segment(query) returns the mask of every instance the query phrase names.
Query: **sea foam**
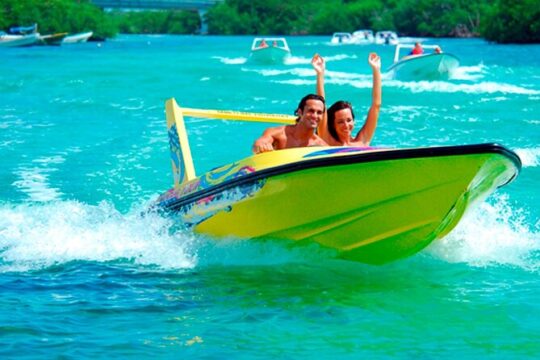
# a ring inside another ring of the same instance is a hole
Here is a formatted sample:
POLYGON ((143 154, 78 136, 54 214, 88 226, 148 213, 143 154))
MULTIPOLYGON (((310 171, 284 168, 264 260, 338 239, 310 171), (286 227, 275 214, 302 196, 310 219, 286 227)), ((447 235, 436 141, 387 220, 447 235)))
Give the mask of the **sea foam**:
MULTIPOLYGON (((108 262, 113 261, 130 262, 137 266, 151 266, 167 270, 174 269, 188 269, 207 266, 270 265, 289 263, 317 263, 335 258, 335 253, 315 245, 294 246, 293 242, 266 240, 245 240, 230 238, 217 240, 194 234, 188 230, 174 228, 172 219, 153 213, 144 213, 138 208, 123 215, 109 203, 103 202, 95 206, 73 201, 58 201, 49 203, 16 205, 4 204, 0 206, 0 272, 25 271, 37 270, 74 261, 108 262)), ((510 265, 534 271, 540 270, 540 221, 532 229, 524 210, 512 208, 507 197, 498 196, 494 205, 485 201, 465 215, 459 225, 446 237, 435 242, 425 250, 427 254, 448 262, 463 262, 473 266, 510 265)))
POLYGON ((58 201, 41 204, 13 205, 5 204, 0 207, 0 246, 2 250, 0 260, 0 271, 23 271, 34 270, 78 260, 102 262, 120 260, 142 265, 151 265, 163 268, 190 268, 196 265, 192 245, 195 236, 189 231, 180 231, 170 232, 171 224, 169 219, 150 213, 143 215, 137 209, 126 215, 119 212, 110 204, 104 202, 96 206, 73 201, 58 201))
POLYGON ((540 148, 527 148, 525 149, 516 149, 516 152, 519 156, 522 162, 523 167, 536 167, 540 165, 540 148))
POLYGON ((404 82, 396 80, 390 80, 384 84, 389 87, 405 88, 414 93, 429 92, 454 93, 460 92, 470 94, 495 94, 502 93, 507 94, 530 95, 535 95, 540 93, 540 91, 519 86, 505 83, 486 81, 472 84, 466 83, 456 83, 444 81, 418 81, 404 82))
POLYGON ((231 58, 225 57, 215 56, 211 58, 217 59, 224 64, 231 65, 235 65, 242 64, 246 63, 248 59, 245 57, 239 57, 231 58))
POLYGON ((526 219, 530 216, 522 209, 517 209, 511 206, 508 197, 504 195, 493 196, 494 203, 484 202, 467 213, 455 229, 443 239, 434 242, 426 251, 449 262, 464 262, 474 266, 506 265, 514 266, 533 271, 540 271, 540 221, 533 225, 526 219))

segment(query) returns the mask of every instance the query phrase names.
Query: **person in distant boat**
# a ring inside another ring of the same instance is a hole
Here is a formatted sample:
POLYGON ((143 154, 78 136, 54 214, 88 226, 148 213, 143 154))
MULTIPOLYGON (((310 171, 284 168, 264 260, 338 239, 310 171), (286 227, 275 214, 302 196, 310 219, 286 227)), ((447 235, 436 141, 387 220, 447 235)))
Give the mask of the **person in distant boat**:
MULTIPOLYGON (((340 100, 329 107, 318 127, 318 135, 331 146, 369 146, 375 132, 378 120, 382 99, 381 70, 381 61, 379 56, 375 53, 369 53, 368 62, 372 69, 373 78, 372 97, 372 102, 365 123, 354 137, 353 132, 355 124, 355 119, 352 105, 348 102, 340 100)), ((324 83, 325 61, 320 55, 316 54, 312 59, 312 63, 317 75, 317 94, 325 97, 324 83)))
POLYGON ((299 147, 314 146, 327 146, 326 142, 318 136, 315 132, 325 112, 325 102, 323 97, 315 94, 308 94, 302 98, 295 112, 298 117, 295 125, 288 125, 270 128, 265 130, 262 136, 254 142, 252 149, 255 154, 265 152, 282 149, 299 147))
POLYGON ((441 48, 438 46, 436 46, 434 50, 434 53, 439 54, 443 53, 442 52, 441 48))
POLYGON ((265 40, 266 39, 262 39, 259 46, 260 48, 264 48, 268 47, 268 45, 265 40))
POLYGON ((424 53, 424 51, 420 43, 418 42, 416 42, 413 49, 411 51, 408 55, 411 56, 420 55, 424 53))
POLYGON ((272 46, 274 47, 278 47, 278 45, 277 41, 273 41, 272 46))

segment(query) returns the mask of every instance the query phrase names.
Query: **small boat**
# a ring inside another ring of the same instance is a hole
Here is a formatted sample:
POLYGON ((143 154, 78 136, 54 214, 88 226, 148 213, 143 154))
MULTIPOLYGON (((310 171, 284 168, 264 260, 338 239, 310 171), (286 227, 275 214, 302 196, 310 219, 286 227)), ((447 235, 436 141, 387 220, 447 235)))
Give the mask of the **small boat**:
POLYGON ((334 33, 331 39, 330 43, 334 45, 349 44, 353 44, 355 43, 355 39, 354 39, 352 34, 347 32, 338 32, 334 33))
POLYGON ((267 37, 265 38, 255 38, 252 43, 251 49, 250 60, 257 63, 270 64, 282 63, 290 56, 291 52, 289 47, 285 38, 279 37, 267 37))
POLYGON ((433 49, 433 53, 425 53, 418 55, 408 55, 402 58, 399 52, 403 49, 412 49, 413 45, 397 45, 395 50, 394 63, 388 68, 388 72, 392 78, 402 80, 414 81, 427 80, 446 80, 452 77, 453 73, 459 66, 459 59, 454 55, 449 53, 436 51, 441 48, 436 45, 422 45, 423 49, 433 49))
POLYGON ((483 144, 395 149, 348 147, 308 147, 280 150, 253 155, 196 176, 184 122, 184 116, 221 119, 274 122, 294 124, 294 116, 180 108, 174 99, 166 101, 166 116, 173 172, 174 186, 156 200, 154 207, 167 213, 180 225, 217 238, 233 236, 246 239, 284 239, 291 242, 316 243, 323 247, 333 249, 339 258, 371 264, 382 264, 415 254, 453 229, 468 209, 517 176, 521 168, 521 161, 514 152, 498 144, 483 144))
POLYGON ((21 35, 7 34, 4 32, 0 32, 0 47, 19 47, 30 46, 34 45, 39 42, 40 38, 39 33, 25 35, 21 35))
POLYGON ((373 32, 374 31, 366 29, 363 29, 353 32, 352 36, 355 44, 371 44, 375 42, 373 32))
POLYGON ((66 32, 63 33, 58 33, 46 35, 41 35, 39 40, 42 45, 61 45, 63 39, 69 34, 66 32))
POLYGON ((15 47, 30 46, 34 45, 40 41, 40 35, 37 31, 37 24, 34 25, 26 27, 13 27, 9 28, 8 33, 0 32, 0 47, 15 47))
POLYGON ((389 45, 395 45, 399 44, 399 38, 397 34, 395 32, 391 31, 380 31, 375 34, 375 42, 376 44, 389 45))
POLYGON ((62 42, 62 44, 66 44, 81 43, 87 42, 90 37, 92 37, 93 33, 92 31, 88 31, 90 32, 86 32, 69 35, 64 38, 62 42))

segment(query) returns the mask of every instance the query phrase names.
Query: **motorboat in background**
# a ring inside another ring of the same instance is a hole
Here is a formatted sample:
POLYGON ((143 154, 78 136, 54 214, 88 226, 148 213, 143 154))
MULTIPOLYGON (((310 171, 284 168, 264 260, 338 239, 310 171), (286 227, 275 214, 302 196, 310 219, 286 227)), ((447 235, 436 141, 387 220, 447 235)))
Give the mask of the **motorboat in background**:
POLYGON ((93 33, 92 31, 88 31, 90 32, 85 32, 74 34, 73 34, 67 36, 62 40, 62 44, 82 43, 86 42, 92 37, 93 33))
POLYGON ((374 43, 374 39, 373 31, 368 29, 361 29, 363 30, 358 30, 352 33, 352 35, 355 44, 370 44, 374 43))
POLYGON ((330 43, 335 45, 348 44, 354 44, 354 39, 351 33, 345 32, 337 32, 332 35, 332 37, 330 43))
POLYGON ((38 33, 25 35, 18 35, 8 34, 4 32, 0 32, 0 47, 16 47, 31 46, 35 44, 40 41, 40 36, 38 33))
POLYGON ((283 63, 287 57, 289 57, 291 52, 289 47, 285 38, 281 37, 266 37, 262 38, 256 38, 253 40, 251 48, 250 61, 263 64, 270 64, 283 63))
POLYGON ((0 32, 0 47, 13 47, 32 46, 40 41, 40 35, 37 31, 37 24, 27 27, 13 27, 9 28, 8 33, 4 32, 0 32))
POLYGON ((376 44, 389 45, 395 45, 399 44, 399 38, 397 34, 395 32, 391 31, 378 31, 375 35, 375 42, 376 44))
POLYGON ((334 33, 331 39, 331 44, 337 45, 348 44, 353 44, 357 45, 370 44, 374 42, 374 38, 372 30, 358 30, 353 33, 345 32, 338 32, 334 33))
POLYGON ((441 51, 440 47, 436 45, 422 45, 424 52, 426 49, 433 50, 433 52, 416 55, 408 55, 402 56, 401 49, 413 49, 414 45, 405 45, 401 44, 396 46, 394 57, 394 62, 387 70, 391 77, 394 79, 410 81, 433 80, 446 80, 452 77, 453 73, 459 66, 459 60, 455 55, 441 51))

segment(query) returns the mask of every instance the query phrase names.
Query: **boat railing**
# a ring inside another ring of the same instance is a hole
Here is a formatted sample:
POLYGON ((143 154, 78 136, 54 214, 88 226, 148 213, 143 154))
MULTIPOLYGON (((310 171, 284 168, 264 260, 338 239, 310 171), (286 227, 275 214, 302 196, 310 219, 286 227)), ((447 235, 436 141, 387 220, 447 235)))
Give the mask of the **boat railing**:
POLYGON ((280 114, 274 114, 220 110, 202 109, 188 108, 179 106, 174 98, 166 100, 166 115, 169 140, 173 171, 173 175, 175 186, 194 179, 196 175, 190 148, 184 117, 200 118, 224 120, 235 120, 257 122, 277 123, 284 124, 296 124, 296 116, 280 114))
POLYGON ((255 122, 280 123, 281 124, 296 124, 296 117, 291 115, 247 112, 224 110, 196 109, 197 108, 177 107, 181 114, 187 117, 212 119, 225 120, 235 120, 255 122))
POLYGON ((268 45, 269 48, 273 42, 276 42, 277 46, 273 46, 282 49, 290 53, 290 49, 285 38, 281 37, 258 37, 253 40, 251 48, 252 51, 260 49, 260 43, 264 40, 268 45))
MULTIPOLYGON (((400 53, 401 49, 414 49, 414 45, 410 44, 399 44, 397 45, 396 45, 394 57, 394 63, 397 63, 400 59, 400 53)), ((422 45, 422 48, 425 49, 432 49, 441 48, 437 45, 422 45)))
POLYGON ((17 35, 25 35, 37 33, 37 23, 34 24, 30 26, 14 26, 9 28, 8 31, 10 34, 17 35))

